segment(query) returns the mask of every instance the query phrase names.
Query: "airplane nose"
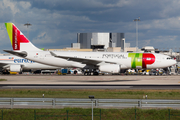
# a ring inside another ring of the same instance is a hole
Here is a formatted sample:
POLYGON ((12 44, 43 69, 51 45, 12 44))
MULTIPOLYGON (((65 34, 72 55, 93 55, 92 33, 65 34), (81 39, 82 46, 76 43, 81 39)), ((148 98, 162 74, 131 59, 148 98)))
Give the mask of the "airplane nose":
POLYGON ((176 64, 177 64, 177 62, 175 58, 173 61, 173 65, 176 64))

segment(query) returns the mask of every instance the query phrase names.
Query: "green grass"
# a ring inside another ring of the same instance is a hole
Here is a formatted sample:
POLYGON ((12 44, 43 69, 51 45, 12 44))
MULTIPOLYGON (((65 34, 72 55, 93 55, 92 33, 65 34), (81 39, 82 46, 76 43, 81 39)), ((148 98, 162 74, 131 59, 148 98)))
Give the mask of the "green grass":
POLYGON ((7 79, 0 79, 0 81, 7 81, 7 79))
POLYGON ((41 98, 43 93, 45 96, 45 98, 88 98, 89 95, 94 95, 96 99, 97 98, 102 99, 100 98, 113 99, 143 99, 143 95, 148 95, 148 99, 180 99, 180 90, 113 90, 105 89, 107 90, 95 89, 83 89, 85 90, 79 89, 68 89, 70 90, 64 89, 1 89, 0 92, 0 97, 22 97, 33 98, 31 97, 41 98))
MULTIPOLYGON (((71 120, 91 120, 91 109, 75 108, 65 108, 63 109, 35 109, 36 110, 36 115, 35 114, 34 109, 7 109, 3 109, 3 116, 4 120, 32 120, 36 117, 36 120, 50 120, 48 119, 55 120, 66 120, 67 118, 67 109, 68 111, 68 119, 71 120), (43 117, 41 116, 44 115, 43 117), (42 117, 37 117, 40 116, 42 117)), ((136 116, 136 119, 138 120, 168 120, 169 118, 169 111, 168 109, 144 109, 130 108, 126 108, 128 109, 101 109, 101 120, 134 120, 136 116), (135 113, 135 109, 136 109, 136 115, 135 113)), ((176 120, 180 119, 180 111, 180 110, 171 110, 170 114, 174 114, 179 115, 179 116, 170 116, 171 120, 176 120)), ((99 120, 100 118, 100 109, 96 109, 98 108, 94 109, 94 115, 98 115, 99 116, 94 116, 94 120, 99 120)))
MULTIPOLYGON (((113 90, 105 89, 107 90, 95 89, 87 89, 83 90, 73 89, 65 90, 67 89, 0 89, 0 97, 21 97, 34 98, 32 97, 42 98, 42 94, 45 94, 45 98, 88 98, 89 95, 94 95, 96 99, 97 98, 101 98, 130 99, 143 99, 143 95, 148 95, 148 99, 180 99, 180 90, 113 90)), ((62 109, 36 109, 36 115, 50 115, 52 116, 46 117, 39 117, 35 120, 66 120, 67 116, 67 114, 66 110, 69 110, 68 114, 71 115, 91 115, 91 110, 90 108, 86 109, 80 108, 66 108, 62 109), (58 117, 54 117, 51 115, 64 115, 66 116, 58 117)), ((124 109, 102 109, 101 112, 101 120, 134 120, 135 118, 135 109, 133 108, 128 108, 124 109)), ((136 119, 139 120, 168 120, 169 116, 168 109, 137 109, 136 112, 136 119)), ((3 116, 4 120, 33 120, 34 118, 34 109, 3 109, 3 116)), ((91 120, 91 116, 69 116, 69 120, 91 120)), ((180 119, 180 116, 171 116, 171 120, 175 120, 180 119)), ((175 114, 180 115, 180 110, 172 110, 171 109, 172 113, 177 113, 175 114)), ((95 111, 94 115, 98 115, 100 109, 95 108, 94 111, 95 111)), ((99 117, 95 116, 93 120, 99 120, 99 117)), ((0 112, 0 117, 1 115, 1 110, 0 112)))

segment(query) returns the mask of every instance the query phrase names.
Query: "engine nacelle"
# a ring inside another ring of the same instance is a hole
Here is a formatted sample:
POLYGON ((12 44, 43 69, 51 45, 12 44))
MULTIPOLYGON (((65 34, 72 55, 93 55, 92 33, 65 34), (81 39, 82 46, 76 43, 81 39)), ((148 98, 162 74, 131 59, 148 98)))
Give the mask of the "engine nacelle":
POLYGON ((105 64, 107 65, 103 65, 99 66, 99 70, 102 72, 115 73, 119 73, 120 71, 120 65, 114 64, 105 64))
POLYGON ((21 72, 22 70, 21 65, 10 65, 10 71, 13 72, 21 72))

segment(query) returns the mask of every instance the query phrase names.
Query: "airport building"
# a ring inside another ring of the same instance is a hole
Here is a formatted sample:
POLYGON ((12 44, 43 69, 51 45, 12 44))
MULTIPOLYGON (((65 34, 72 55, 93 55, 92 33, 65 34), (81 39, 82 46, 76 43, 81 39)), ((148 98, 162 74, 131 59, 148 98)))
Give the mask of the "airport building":
POLYGON ((107 50, 109 47, 116 48, 116 47, 122 49, 119 51, 124 51, 125 49, 125 38, 124 33, 77 33, 77 43, 72 43, 72 48, 88 49, 99 50, 107 50))
POLYGON ((146 46, 142 48, 137 50, 137 48, 135 47, 131 47, 130 43, 125 43, 125 37, 124 33, 106 33, 108 32, 102 33, 99 32, 95 33, 77 33, 77 43, 73 43, 71 44, 71 48, 57 49, 45 49, 45 51, 65 51, 78 52, 76 51, 83 52, 101 51, 108 52, 144 52, 157 53, 164 54, 172 56, 178 56, 178 60, 180 61, 180 53, 178 52, 173 52, 171 49, 167 51, 161 51, 158 49, 156 49, 152 46, 146 46))
POLYGON ((125 37, 124 33, 77 33, 77 43, 71 43, 71 48, 57 49, 45 49, 45 51, 82 51, 86 52, 97 51, 116 52, 134 52, 136 51, 136 47, 130 47, 130 43, 125 43, 125 37))

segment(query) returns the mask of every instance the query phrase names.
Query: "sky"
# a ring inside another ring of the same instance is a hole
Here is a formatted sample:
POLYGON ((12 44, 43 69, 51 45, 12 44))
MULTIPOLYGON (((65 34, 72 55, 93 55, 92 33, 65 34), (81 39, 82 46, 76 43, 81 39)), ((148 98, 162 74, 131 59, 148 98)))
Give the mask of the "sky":
POLYGON ((178 0, 0 0, 0 52, 3 52, 3 48, 7 50, 12 49, 10 42, 4 23, 7 22, 12 22, 21 30, 23 34, 27 36, 27 29, 29 32, 29 39, 35 46, 39 48, 52 49, 59 49, 71 46, 71 43, 77 43, 77 33, 105 32, 125 33, 125 41, 131 44, 131 48, 136 46, 136 24, 133 20, 139 17, 141 21, 138 22, 138 44, 139 48, 146 46, 154 46, 154 48, 164 49, 168 49, 172 48, 174 51, 178 50, 179 52, 180 44, 180 1, 178 0), (33 25, 28 27, 23 25, 28 22, 33 25))

